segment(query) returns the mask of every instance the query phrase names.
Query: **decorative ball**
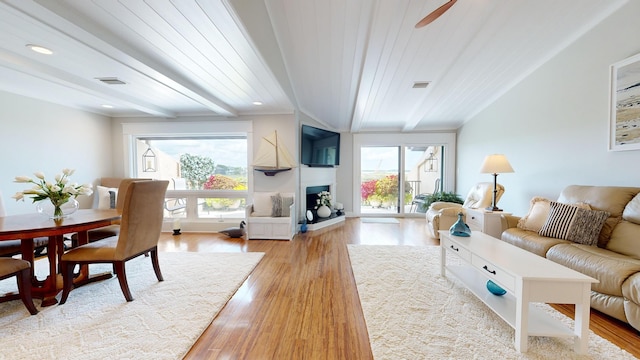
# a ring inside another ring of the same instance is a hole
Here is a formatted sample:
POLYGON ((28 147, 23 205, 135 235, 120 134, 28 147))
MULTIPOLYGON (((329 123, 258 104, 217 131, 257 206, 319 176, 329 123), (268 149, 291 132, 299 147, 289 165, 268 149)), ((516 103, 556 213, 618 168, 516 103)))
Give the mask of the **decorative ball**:
POLYGON ((505 294, 506 294, 507 291, 502 288, 489 279, 486 284, 487 289, 493 294, 497 296, 501 296, 505 294))

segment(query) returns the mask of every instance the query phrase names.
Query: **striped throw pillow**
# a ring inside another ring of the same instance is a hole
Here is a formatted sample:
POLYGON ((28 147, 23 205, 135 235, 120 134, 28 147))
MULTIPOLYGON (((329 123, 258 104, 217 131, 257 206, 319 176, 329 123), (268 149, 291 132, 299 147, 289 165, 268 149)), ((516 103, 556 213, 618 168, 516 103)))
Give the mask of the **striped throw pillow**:
POLYGON ((545 223, 539 232, 541 236, 570 240, 570 241, 591 246, 597 244, 599 234, 606 220, 610 214, 605 211, 583 209, 575 206, 551 201, 550 206, 550 210, 549 215, 545 223))

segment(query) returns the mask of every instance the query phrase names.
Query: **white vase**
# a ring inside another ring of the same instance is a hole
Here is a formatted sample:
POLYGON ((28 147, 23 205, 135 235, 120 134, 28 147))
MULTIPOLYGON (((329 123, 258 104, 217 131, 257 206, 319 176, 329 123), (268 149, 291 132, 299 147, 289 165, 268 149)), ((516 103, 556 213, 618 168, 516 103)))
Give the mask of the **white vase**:
POLYGON ((330 217, 331 213, 331 209, 328 207, 324 205, 321 205, 317 210, 318 217, 323 218, 325 218, 330 217))

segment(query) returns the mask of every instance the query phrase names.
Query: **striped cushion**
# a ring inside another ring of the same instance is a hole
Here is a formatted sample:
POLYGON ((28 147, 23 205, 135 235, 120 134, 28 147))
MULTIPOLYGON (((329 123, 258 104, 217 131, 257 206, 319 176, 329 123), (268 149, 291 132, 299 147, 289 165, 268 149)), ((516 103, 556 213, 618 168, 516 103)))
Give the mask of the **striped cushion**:
POLYGON ((583 209, 575 206, 556 202, 551 202, 549 215, 545 223, 539 233, 542 236, 563 239, 586 245, 593 245, 597 244, 599 234, 604 223, 610 214, 605 211, 583 209))

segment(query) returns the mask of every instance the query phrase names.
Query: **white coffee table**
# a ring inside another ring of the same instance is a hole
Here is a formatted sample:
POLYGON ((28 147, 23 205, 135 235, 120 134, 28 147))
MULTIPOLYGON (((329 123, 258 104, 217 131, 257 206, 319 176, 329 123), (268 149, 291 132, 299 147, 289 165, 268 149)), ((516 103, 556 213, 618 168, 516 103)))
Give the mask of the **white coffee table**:
POLYGON ((574 337, 574 351, 583 354, 587 352, 588 344, 591 284, 599 281, 590 277, 480 232, 473 231, 471 237, 456 237, 443 229, 440 233, 441 245, 441 275, 445 277, 447 270, 461 280, 465 286, 515 330, 515 349, 521 352, 526 352, 528 348, 528 336, 574 337), (546 312, 532 304, 537 302, 542 303, 575 304, 575 325, 573 330, 569 328, 546 312), (493 295, 486 289, 486 282, 490 279, 508 292, 502 296, 493 295), (462 260, 459 265, 447 264, 447 255, 453 255, 462 260))

